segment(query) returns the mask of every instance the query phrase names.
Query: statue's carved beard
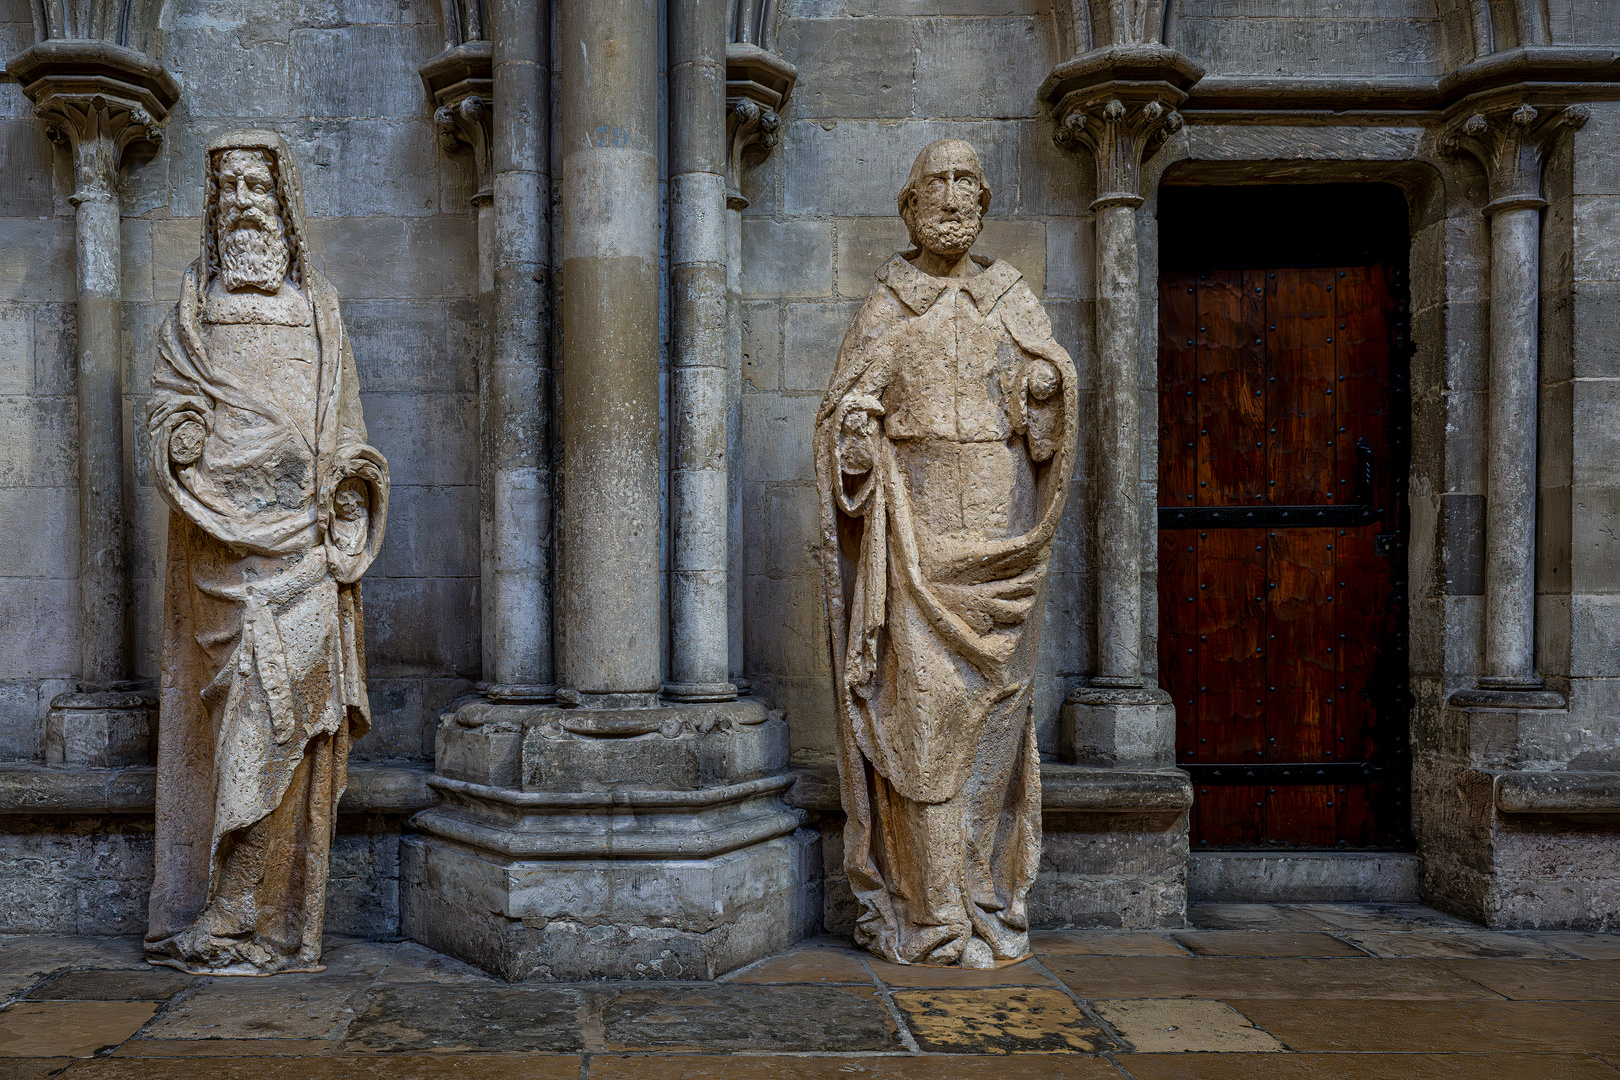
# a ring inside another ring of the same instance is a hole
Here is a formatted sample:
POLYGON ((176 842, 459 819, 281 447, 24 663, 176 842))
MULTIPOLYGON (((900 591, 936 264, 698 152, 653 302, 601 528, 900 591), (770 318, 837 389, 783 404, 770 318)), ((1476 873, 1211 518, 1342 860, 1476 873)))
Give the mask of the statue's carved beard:
POLYGON ((243 208, 230 214, 222 224, 220 243, 220 268, 226 288, 231 291, 251 287, 267 293, 277 293, 287 273, 290 261, 290 244, 274 216, 256 208, 243 208))
POLYGON ((928 251, 944 256, 960 256, 969 251, 981 231, 981 214, 976 206, 961 213, 957 220, 947 220, 938 215, 916 222, 913 232, 913 241, 928 251))

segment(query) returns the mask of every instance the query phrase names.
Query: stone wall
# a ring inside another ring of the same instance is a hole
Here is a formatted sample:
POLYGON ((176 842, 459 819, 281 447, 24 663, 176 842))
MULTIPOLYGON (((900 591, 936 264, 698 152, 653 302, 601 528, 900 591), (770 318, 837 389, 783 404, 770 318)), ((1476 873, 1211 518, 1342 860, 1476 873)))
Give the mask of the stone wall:
MULTIPOLYGON (((477 676, 479 657, 477 503, 477 364, 476 245, 469 201, 475 182, 470 155, 441 153, 416 66, 442 49, 439 4, 431 1, 250 2, 169 4, 158 58, 184 88, 156 154, 131 155, 124 171, 124 311, 128 438, 132 440, 130 538, 138 676, 157 676, 166 514, 147 477, 141 418, 158 329, 198 248, 203 146, 213 135, 238 127, 274 128, 288 138, 303 165, 313 258, 338 288, 355 352, 371 439, 390 459, 394 486, 387 543, 365 583, 374 731, 355 748, 358 758, 431 758, 435 714, 477 676)), ((0 622, 9 632, 0 654, 0 760, 39 758, 46 706, 76 675, 77 464, 74 401, 74 236, 68 151, 53 147, 14 82, 0 88, 0 445, 0 622)), ((5 0, 0 5, 0 54, 12 56, 33 41, 27 0, 5 0)))

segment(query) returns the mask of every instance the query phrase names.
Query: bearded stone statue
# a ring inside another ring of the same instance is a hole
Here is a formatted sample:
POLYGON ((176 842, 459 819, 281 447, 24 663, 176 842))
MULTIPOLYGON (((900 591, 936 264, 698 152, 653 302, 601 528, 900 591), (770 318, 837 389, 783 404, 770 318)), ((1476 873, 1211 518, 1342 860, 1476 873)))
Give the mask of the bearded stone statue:
POLYGON ((209 976, 319 970, 330 846, 351 743, 369 728, 360 580, 382 543, 389 490, 387 461, 367 442, 353 357, 333 287, 310 263, 298 170, 284 139, 272 132, 235 131, 209 143, 201 257, 185 272, 179 300, 161 328, 148 417, 152 476, 171 512, 167 548, 158 765, 156 870, 146 943, 149 962, 209 976))
POLYGON ((824 585, 839 713, 838 736, 847 876, 860 906, 855 940, 892 962, 992 967, 1028 954, 1027 896, 1037 869, 1041 842, 1039 760, 1031 701, 1043 588, 1073 464, 1077 419, 1076 372, 1034 293, 1010 264, 970 254, 992 194, 975 151, 965 142, 941 139, 920 153, 897 200, 915 249, 889 259, 844 338, 813 437, 821 503, 824 585))

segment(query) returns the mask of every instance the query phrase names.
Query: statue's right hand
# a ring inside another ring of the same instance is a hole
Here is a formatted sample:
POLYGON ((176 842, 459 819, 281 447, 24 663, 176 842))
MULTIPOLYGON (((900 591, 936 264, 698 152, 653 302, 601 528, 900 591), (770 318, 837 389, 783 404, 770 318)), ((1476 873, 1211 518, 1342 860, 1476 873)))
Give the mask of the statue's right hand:
POLYGON ((201 456, 207 436, 206 429, 200 421, 188 419, 177 425, 171 433, 169 443, 169 455, 172 461, 182 466, 192 464, 201 456))

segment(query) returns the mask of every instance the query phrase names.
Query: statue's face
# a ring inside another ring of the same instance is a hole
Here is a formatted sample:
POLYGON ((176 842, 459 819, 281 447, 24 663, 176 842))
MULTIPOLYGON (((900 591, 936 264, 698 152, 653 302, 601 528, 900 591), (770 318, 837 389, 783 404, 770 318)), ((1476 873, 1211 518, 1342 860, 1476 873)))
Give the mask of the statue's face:
POLYGON ((279 292, 290 262, 290 248, 281 217, 274 177, 267 154, 261 150, 228 150, 220 156, 218 179, 218 228, 217 245, 225 287, 234 293, 250 288, 267 293, 279 292))
POLYGON ((982 207, 983 179, 977 163, 967 147, 947 144, 930 154, 912 191, 904 217, 914 243, 932 253, 945 257, 959 257, 970 250, 982 227, 982 207))

